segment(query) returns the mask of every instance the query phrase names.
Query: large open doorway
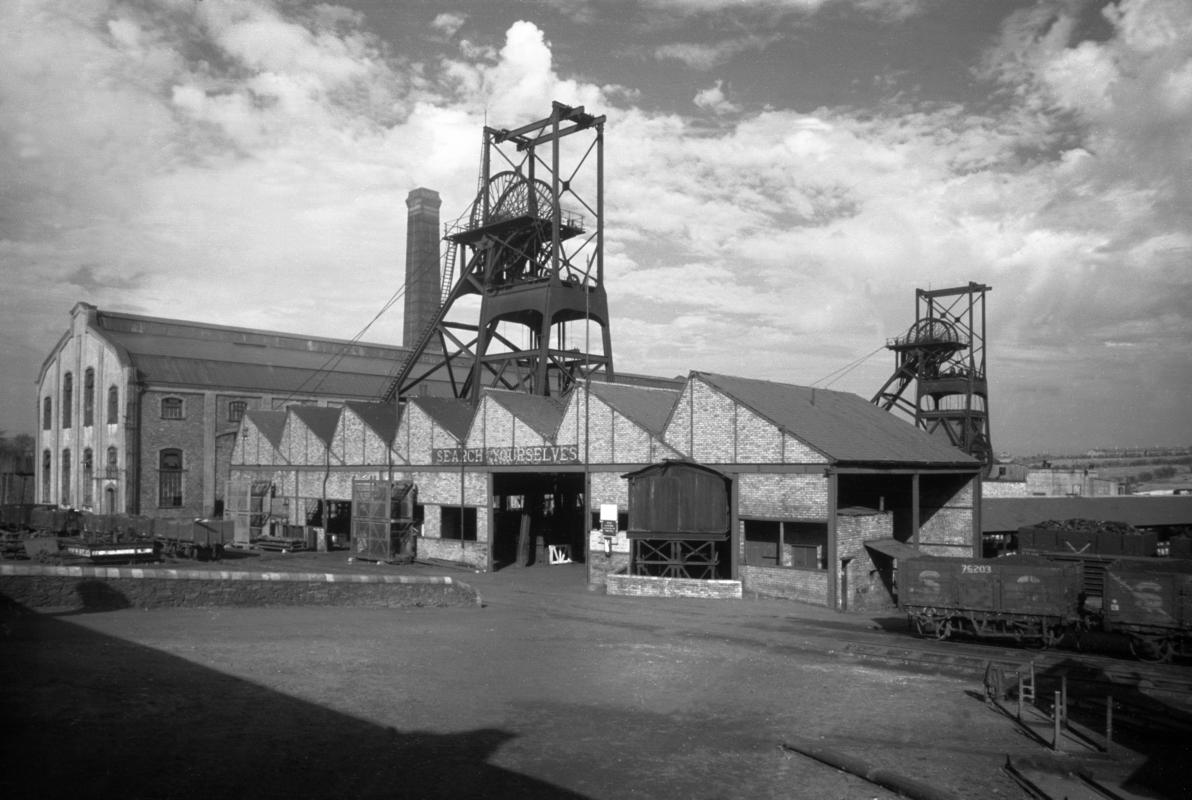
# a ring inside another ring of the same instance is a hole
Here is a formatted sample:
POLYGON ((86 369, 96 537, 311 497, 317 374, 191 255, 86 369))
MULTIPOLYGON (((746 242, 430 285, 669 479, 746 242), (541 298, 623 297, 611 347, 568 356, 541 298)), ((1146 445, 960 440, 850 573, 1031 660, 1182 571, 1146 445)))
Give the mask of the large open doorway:
POLYGON ((494 472, 493 477, 493 529, 492 558, 494 571, 510 565, 545 565, 584 560, 587 525, 583 473, 494 472))

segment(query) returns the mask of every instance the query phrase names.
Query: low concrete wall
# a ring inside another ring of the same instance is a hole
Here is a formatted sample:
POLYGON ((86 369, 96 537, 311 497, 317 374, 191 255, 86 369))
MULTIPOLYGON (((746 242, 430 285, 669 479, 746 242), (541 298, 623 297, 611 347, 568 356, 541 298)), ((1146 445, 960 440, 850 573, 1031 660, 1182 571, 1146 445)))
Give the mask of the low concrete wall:
POLYGON ((0 564, 0 594, 29 608, 79 608, 89 610, 192 606, 284 606, 307 605, 381 607, 446 606, 479 606, 482 600, 473 587, 449 577, 250 572, 120 567, 77 567, 0 564))
POLYGON ((740 581, 726 580, 706 580, 637 576, 620 573, 611 573, 606 576, 606 591, 608 595, 665 597, 687 597, 717 599, 740 599, 742 595, 742 587, 740 581))

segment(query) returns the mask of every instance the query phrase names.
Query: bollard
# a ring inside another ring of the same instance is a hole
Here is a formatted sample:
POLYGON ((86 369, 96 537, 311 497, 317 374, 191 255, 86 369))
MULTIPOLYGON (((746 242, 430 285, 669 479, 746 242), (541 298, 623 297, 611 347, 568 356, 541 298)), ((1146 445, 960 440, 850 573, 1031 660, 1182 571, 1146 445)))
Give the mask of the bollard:
POLYGON ((1061 691, 1054 691, 1053 721, 1053 749, 1058 751, 1060 748, 1060 740, 1061 718, 1062 714, 1061 707, 1061 691))
POLYGON ((1065 729, 1068 727, 1068 701, 1067 680, 1066 673, 1061 675, 1061 697, 1062 703, 1061 707, 1062 711, 1062 722, 1065 729))
POLYGON ((1114 701, 1112 696, 1107 696, 1106 705, 1106 745, 1105 750, 1107 754, 1111 754, 1113 747, 1113 705, 1114 701))

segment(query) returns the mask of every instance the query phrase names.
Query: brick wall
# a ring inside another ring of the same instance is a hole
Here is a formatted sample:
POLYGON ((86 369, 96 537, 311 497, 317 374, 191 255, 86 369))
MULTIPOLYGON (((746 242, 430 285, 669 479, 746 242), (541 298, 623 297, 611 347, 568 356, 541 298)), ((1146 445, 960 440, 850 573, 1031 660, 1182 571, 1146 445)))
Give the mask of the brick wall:
POLYGON ((743 590, 761 595, 788 599, 823 606, 828 606, 828 585, 829 573, 825 571, 741 565, 739 572, 743 590))
POLYGON ((821 474, 785 474, 745 473, 737 476, 740 515, 776 519, 827 520, 829 515, 828 507, 829 479, 821 474))
POLYGON ((473 587, 449 577, 314 574, 310 573, 260 573, 225 571, 90 567, 63 567, 4 564, 0 566, 0 594, 30 608, 70 608, 97 610, 132 607, 333 605, 383 607, 434 606, 473 606, 481 602, 473 587))
POLYGON ((891 592, 893 584, 893 561, 890 557, 879 554, 875 555, 864 546, 864 542, 879 539, 893 538, 893 516, 890 511, 838 515, 836 524, 838 555, 839 560, 851 559, 845 568, 848 596, 839 598, 840 607, 852 611, 870 611, 896 608, 891 592))
POLYGON ((142 463, 140 489, 142 514, 165 518, 202 517, 211 510, 203 507, 205 486, 203 465, 205 420, 205 396, 200 393, 149 391, 144 393, 141 409, 141 437, 140 458, 142 463), (179 507, 159 507, 159 475, 160 451, 169 448, 181 449, 183 456, 183 505, 179 507), (162 419, 162 399, 179 397, 183 402, 183 419, 162 419))
POLYGON ((622 573, 611 573, 606 576, 606 590, 608 594, 622 596, 677 597, 688 597, 710 599, 740 599, 742 595, 742 586, 740 581, 721 580, 701 580, 674 578, 662 578, 643 576, 634 576, 622 573))

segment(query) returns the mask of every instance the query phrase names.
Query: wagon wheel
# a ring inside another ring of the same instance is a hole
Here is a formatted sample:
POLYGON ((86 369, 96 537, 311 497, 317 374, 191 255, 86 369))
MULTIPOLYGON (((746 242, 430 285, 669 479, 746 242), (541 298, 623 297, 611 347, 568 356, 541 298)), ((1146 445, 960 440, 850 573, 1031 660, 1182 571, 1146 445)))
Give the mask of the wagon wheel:
POLYGON ((919 636, 923 637, 927 636, 928 626, 927 618, 921 614, 914 614, 911 618, 914 627, 915 633, 919 636))
POLYGON ((950 619, 945 619, 936 623, 934 632, 937 639, 942 641, 948 639, 952 632, 952 623, 950 619))
POLYGON ((1140 660, 1150 662, 1168 662, 1172 659, 1174 652, 1173 644, 1168 640, 1136 636, 1131 636, 1130 641, 1130 649, 1132 654, 1140 660))

